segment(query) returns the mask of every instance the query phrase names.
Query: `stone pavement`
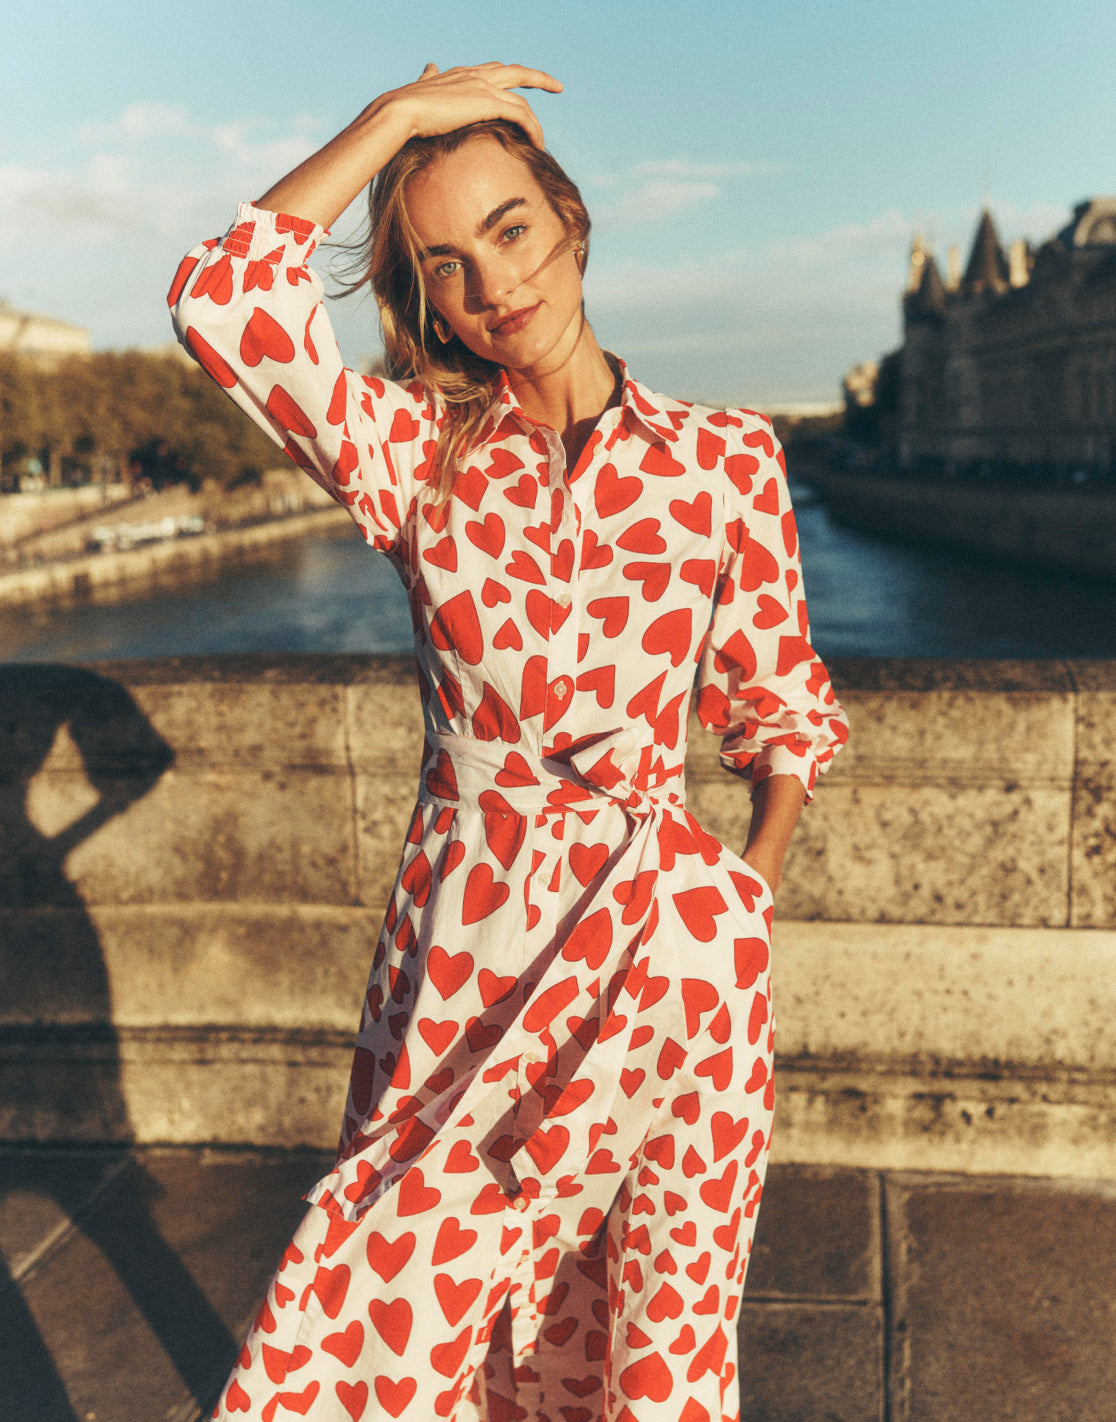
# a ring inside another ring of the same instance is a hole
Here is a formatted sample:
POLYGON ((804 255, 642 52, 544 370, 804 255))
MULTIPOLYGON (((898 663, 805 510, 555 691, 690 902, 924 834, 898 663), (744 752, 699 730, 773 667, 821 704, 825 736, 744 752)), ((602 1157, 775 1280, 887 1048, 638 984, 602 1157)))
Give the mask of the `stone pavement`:
MULTIPOLYGON (((745 1422, 1116 1422, 1116 1184, 971 1177, 783 1166, 771 1171, 740 1326, 745 1422)), ((267 1280, 301 1211, 299 1195, 328 1162, 313 1152, 273 1154, 187 1149, 22 1149, 0 1148, 0 1251, 9 1272, 0 1281, 0 1419, 4 1422, 188 1422, 202 1415, 219 1389, 267 1280)))

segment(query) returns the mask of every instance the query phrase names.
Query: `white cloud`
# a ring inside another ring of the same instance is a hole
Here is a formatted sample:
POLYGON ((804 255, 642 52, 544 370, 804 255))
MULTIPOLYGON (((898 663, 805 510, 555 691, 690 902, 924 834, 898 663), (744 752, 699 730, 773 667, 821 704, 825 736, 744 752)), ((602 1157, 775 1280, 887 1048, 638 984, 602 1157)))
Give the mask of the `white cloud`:
POLYGON ((779 165, 757 162, 727 162, 702 164, 679 159, 647 161, 636 165, 633 171, 638 174, 674 178, 709 179, 732 177, 747 177, 780 171, 779 165))
POLYGON ((200 131, 190 122, 185 107, 157 102, 143 102, 129 105, 113 120, 108 122, 84 124, 78 131, 79 141, 90 145, 108 143, 121 140, 139 142, 169 134, 190 135, 200 131))

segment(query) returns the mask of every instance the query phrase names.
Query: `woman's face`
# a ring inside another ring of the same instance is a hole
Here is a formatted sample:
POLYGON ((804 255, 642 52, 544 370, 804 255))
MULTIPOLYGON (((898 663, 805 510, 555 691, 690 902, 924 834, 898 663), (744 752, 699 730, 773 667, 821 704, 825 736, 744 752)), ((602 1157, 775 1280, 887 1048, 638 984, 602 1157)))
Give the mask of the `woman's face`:
POLYGON ((405 188, 408 213, 420 244, 419 257, 430 303, 466 346, 477 355, 514 371, 553 370, 571 353, 581 329, 581 276, 567 231, 527 165, 490 136, 479 136, 414 175, 405 188))

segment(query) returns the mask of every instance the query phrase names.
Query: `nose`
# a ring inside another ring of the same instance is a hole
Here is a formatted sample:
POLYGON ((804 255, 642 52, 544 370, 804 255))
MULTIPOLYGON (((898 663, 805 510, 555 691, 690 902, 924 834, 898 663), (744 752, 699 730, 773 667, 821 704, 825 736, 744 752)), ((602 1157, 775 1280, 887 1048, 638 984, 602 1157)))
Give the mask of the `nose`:
POLYGON ((507 273, 499 262, 491 260, 476 262, 471 274, 471 295, 483 307, 497 307, 515 284, 510 281, 507 273))

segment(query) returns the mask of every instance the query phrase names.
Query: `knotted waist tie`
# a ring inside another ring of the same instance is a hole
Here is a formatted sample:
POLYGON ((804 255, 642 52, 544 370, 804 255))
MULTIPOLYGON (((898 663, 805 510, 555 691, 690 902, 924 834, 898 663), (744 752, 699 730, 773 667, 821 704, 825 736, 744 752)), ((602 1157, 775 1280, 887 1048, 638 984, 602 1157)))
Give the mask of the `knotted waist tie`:
POLYGON ((465 808, 476 806, 485 814, 546 814, 593 808, 592 802, 602 797, 622 807, 633 819, 642 819, 654 809, 667 806, 681 809, 685 802, 684 764, 666 766, 658 749, 645 743, 638 729, 626 726, 583 741, 553 755, 541 757, 497 741, 483 741, 445 732, 428 732, 419 793, 419 801, 465 808))

